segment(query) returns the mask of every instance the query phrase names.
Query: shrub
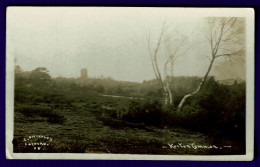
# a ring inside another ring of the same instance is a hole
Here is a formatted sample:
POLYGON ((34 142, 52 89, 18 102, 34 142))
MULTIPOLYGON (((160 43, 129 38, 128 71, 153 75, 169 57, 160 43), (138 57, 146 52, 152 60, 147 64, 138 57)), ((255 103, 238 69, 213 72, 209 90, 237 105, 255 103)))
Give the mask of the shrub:
POLYGON ((245 83, 230 85, 222 85, 217 83, 214 79, 211 79, 206 82, 204 87, 199 93, 188 100, 186 104, 183 108, 181 112, 170 111, 169 117, 167 119, 167 123, 172 126, 176 126, 184 128, 191 130, 195 130, 209 134, 212 136, 225 136, 230 138, 234 138, 238 140, 244 140, 245 132, 245 83))
POLYGON ((127 110, 128 110, 127 114, 123 115, 122 119, 126 121, 137 123, 143 123, 149 125, 154 125, 156 126, 164 124, 164 120, 163 122, 166 113, 163 110, 163 108, 161 102, 158 100, 151 100, 141 101, 133 100, 129 105, 127 110))

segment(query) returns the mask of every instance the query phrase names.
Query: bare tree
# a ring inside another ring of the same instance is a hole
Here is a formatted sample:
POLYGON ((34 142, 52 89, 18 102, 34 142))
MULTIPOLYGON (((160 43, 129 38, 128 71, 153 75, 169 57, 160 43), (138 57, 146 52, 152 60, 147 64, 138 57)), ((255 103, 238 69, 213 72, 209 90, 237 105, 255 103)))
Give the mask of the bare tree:
POLYGON ((173 95, 171 89, 174 67, 174 63, 177 58, 186 53, 187 49, 182 49, 183 46, 185 46, 184 43, 187 38, 188 37, 182 36, 178 33, 179 32, 174 31, 170 34, 168 30, 170 26, 166 26, 166 24, 164 23, 161 30, 159 37, 154 48, 155 49, 152 49, 151 44, 150 32, 147 38, 148 48, 149 53, 151 60, 154 73, 159 84, 164 98, 164 103, 165 105, 169 104, 173 104, 173 95), (160 70, 158 56, 159 58, 159 51, 160 49, 164 49, 165 60, 163 63, 163 70, 160 70), (163 71, 163 75, 162 73, 161 71, 163 71))
POLYGON ((198 93, 202 88, 205 83, 208 76, 212 68, 214 63, 221 58, 236 59, 245 54, 244 45, 244 35, 245 37, 244 30, 244 19, 242 18, 226 17, 220 17, 218 18, 214 17, 212 18, 208 18, 207 22, 208 28, 208 30, 207 39, 210 46, 211 53, 209 58, 210 62, 206 72, 201 81, 197 89, 193 92, 184 96, 178 106, 178 108, 179 112, 182 108, 186 100, 191 97, 198 93))

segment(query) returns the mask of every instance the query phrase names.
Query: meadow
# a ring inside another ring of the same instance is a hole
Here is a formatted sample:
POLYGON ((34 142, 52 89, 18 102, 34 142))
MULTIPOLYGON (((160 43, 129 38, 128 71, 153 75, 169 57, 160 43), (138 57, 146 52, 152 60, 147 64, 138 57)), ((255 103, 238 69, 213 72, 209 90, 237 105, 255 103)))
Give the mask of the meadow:
MULTIPOLYGON (((213 79, 208 81, 204 91, 188 102, 181 113, 176 111, 175 106, 164 106, 160 100, 160 94, 153 81, 148 81, 141 83, 131 83, 115 81, 110 78, 106 79, 89 79, 82 87, 77 79, 59 78, 54 79, 49 76, 47 72, 43 70, 33 71, 29 73, 16 69, 15 94, 14 127, 14 152, 79 153, 103 153, 126 154, 198 155, 239 154, 245 154, 245 148, 245 106, 244 91, 245 83, 235 83, 231 85, 225 85, 218 83, 213 79)), ((186 91, 190 91, 191 85, 198 84, 199 78, 193 78, 186 77, 178 82, 184 87, 179 87, 175 94, 177 101, 186 91)))

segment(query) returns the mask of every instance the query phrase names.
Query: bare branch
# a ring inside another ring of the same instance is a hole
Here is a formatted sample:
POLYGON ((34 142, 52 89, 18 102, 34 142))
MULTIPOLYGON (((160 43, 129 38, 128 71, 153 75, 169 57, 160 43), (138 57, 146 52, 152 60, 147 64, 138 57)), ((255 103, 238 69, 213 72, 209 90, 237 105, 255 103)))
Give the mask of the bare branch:
POLYGON ((227 24, 231 21, 233 21, 229 26, 223 33, 224 36, 232 27, 233 27, 237 20, 236 18, 231 18, 225 23, 227 24))
POLYGON ((149 30, 149 35, 147 37, 148 49, 150 56, 152 64, 153 69, 157 80, 158 78, 159 80, 158 74, 156 70, 154 61, 153 60, 153 55, 151 49, 151 48, 150 44, 151 46, 150 42, 151 44, 150 37, 150 32, 149 30))
POLYGON ((228 53, 217 55, 216 54, 216 58, 223 57, 225 57, 226 55, 226 57, 238 55, 244 54, 244 50, 242 49, 239 50, 234 52, 228 53))

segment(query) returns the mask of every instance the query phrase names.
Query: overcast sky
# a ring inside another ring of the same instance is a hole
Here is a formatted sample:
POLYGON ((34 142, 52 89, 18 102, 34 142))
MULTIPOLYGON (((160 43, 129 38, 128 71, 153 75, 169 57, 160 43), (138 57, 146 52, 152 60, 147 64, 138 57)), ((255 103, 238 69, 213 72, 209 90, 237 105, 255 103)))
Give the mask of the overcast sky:
MULTIPOLYGON (((140 82, 155 78, 152 67, 147 46, 146 36, 150 31, 152 47, 154 47, 154 43, 158 37, 164 21, 167 25, 171 25, 169 32, 177 32, 185 35, 188 39, 187 44, 193 44, 193 47, 182 57, 176 61, 174 68, 174 75, 178 76, 182 75, 187 76, 202 76, 206 71, 209 61, 204 57, 210 55, 210 48, 205 37, 205 17, 210 15, 215 16, 218 12, 217 16, 221 15, 219 11, 215 13, 213 9, 207 10, 194 10, 167 8, 105 8, 83 7, 77 8, 73 7, 8 7, 7 14, 7 55, 16 57, 16 64, 21 66, 23 70, 32 70, 38 67, 45 67, 49 70, 52 77, 79 77, 81 68, 87 68, 89 77, 98 77, 101 75, 119 80, 140 82)), ((213 69, 211 75, 217 75, 218 78, 222 79, 239 77, 244 80, 244 68, 238 63, 233 63, 233 67, 223 70, 213 69)), ((160 51, 161 62, 163 62, 164 47, 160 51)), ((221 60, 225 63, 229 60, 221 60)), ((188 49, 183 46, 183 50, 188 49)))

